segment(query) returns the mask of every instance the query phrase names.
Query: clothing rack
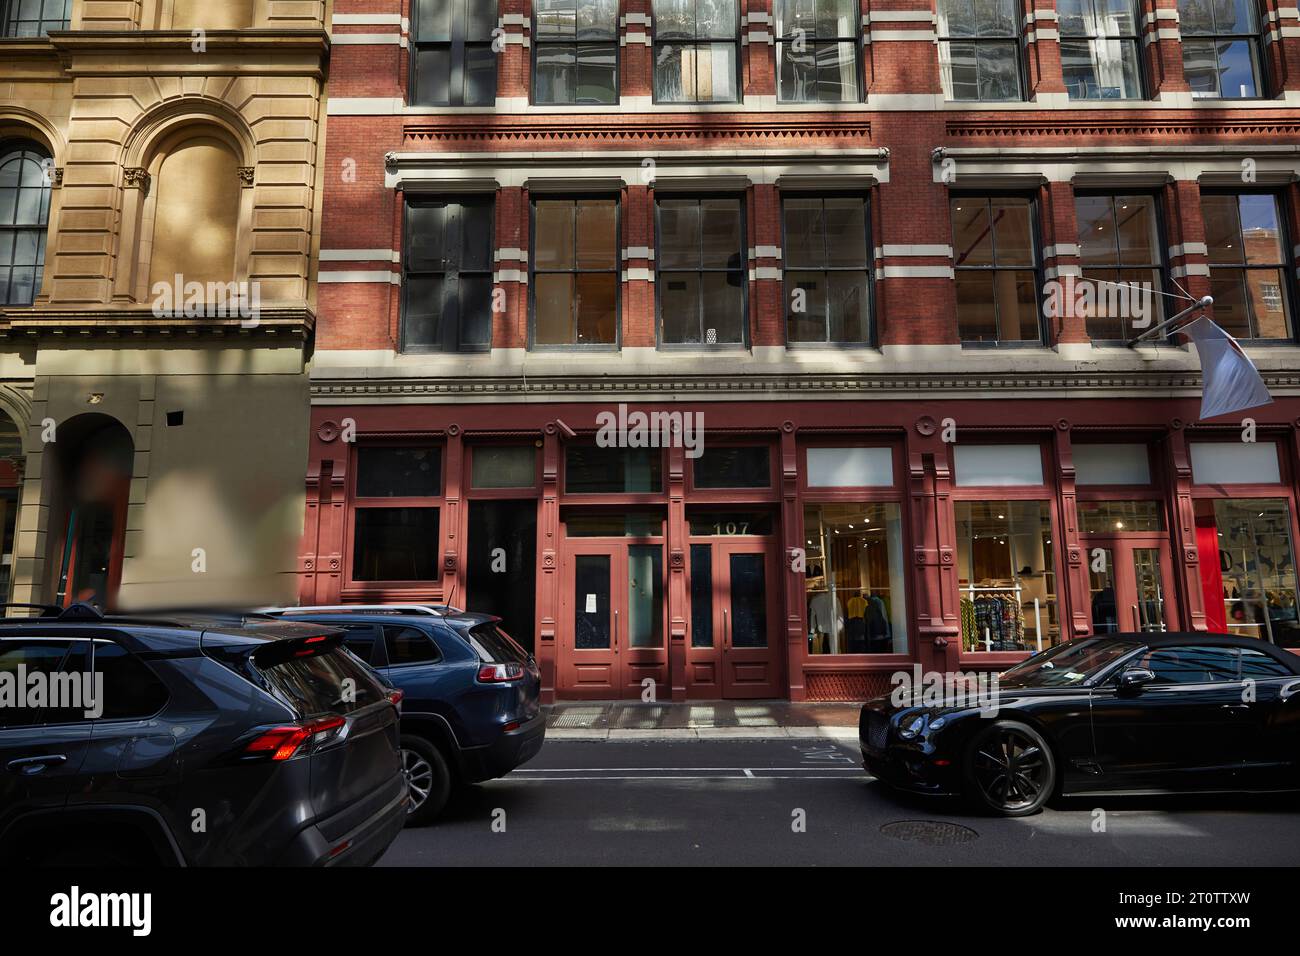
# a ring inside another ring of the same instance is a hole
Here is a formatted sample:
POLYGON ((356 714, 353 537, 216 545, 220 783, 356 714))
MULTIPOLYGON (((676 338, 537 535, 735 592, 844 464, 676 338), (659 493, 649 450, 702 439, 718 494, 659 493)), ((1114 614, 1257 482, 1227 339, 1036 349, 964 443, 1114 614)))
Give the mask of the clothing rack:
MULTIPOLYGON (((977 587, 972 583, 961 590, 969 595, 969 600, 974 603, 977 594, 990 596, 1003 595, 1014 595, 1018 606, 1023 607, 1021 597, 1023 589, 1018 580, 1011 586, 995 586, 977 587)), ((1040 652, 1043 648, 1040 599, 1036 596, 1033 600, 1036 649, 1040 652)), ((988 628, 986 626, 984 637, 986 651, 991 650, 991 640, 988 628)))

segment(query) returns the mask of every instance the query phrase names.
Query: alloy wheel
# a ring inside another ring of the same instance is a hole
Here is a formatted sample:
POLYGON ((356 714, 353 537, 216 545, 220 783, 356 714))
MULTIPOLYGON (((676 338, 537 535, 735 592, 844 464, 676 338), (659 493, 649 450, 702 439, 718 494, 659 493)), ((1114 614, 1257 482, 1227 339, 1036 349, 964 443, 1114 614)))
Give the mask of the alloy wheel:
POLYGON ((973 777, 988 803, 1006 812, 1011 812, 1031 806, 1036 802, 1047 784, 1049 775, 1044 753, 1038 741, 1014 727, 1000 730, 977 748, 974 755, 973 777))
POLYGON ((408 805, 408 815, 416 812, 428 798, 433 786, 433 770, 430 764, 414 750, 402 749, 401 754, 403 772, 408 785, 410 798, 408 805))

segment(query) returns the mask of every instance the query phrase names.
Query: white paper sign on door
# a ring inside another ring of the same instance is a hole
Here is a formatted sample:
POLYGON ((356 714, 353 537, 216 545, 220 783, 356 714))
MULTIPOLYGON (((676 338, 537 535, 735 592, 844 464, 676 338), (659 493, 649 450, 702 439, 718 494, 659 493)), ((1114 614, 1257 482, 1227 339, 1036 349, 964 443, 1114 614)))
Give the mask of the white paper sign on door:
POLYGON ((594 593, 588 593, 586 596, 586 602, 585 613, 593 614, 597 612, 597 595, 594 593))

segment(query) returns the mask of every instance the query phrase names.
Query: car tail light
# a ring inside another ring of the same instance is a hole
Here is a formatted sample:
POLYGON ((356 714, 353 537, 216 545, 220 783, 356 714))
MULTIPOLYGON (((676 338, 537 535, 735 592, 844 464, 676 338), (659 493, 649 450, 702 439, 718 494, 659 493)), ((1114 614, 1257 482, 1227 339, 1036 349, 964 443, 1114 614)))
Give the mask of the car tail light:
POLYGON ((400 713, 401 709, 401 702, 404 697, 404 691, 400 689, 394 689, 385 694, 386 698, 400 713))
POLYGON ((478 681, 484 683, 500 683, 523 679, 525 672, 523 666, 518 663, 498 663, 496 664, 484 664, 480 667, 477 677, 478 681))
POLYGON ((304 744, 310 742, 313 746, 323 743, 338 732, 347 723, 342 716, 331 716, 299 724, 278 726, 262 730, 244 749, 245 757, 258 757, 277 762, 291 759, 304 744))

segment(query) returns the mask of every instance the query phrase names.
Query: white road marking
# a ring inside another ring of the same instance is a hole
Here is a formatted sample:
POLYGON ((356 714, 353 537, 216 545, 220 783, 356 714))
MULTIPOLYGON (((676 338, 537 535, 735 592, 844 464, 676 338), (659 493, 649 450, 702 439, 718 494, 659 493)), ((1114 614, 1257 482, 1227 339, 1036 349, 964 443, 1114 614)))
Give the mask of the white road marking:
MULTIPOLYGON (((580 772, 593 773, 668 772, 698 771, 703 772, 747 772, 747 768, 737 767, 618 767, 614 768, 516 768, 511 774, 568 773, 580 772)), ((860 766, 848 767, 833 767, 815 766, 797 767, 779 767, 753 768, 762 771, 825 771, 832 770, 844 772, 864 772, 860 766)))

